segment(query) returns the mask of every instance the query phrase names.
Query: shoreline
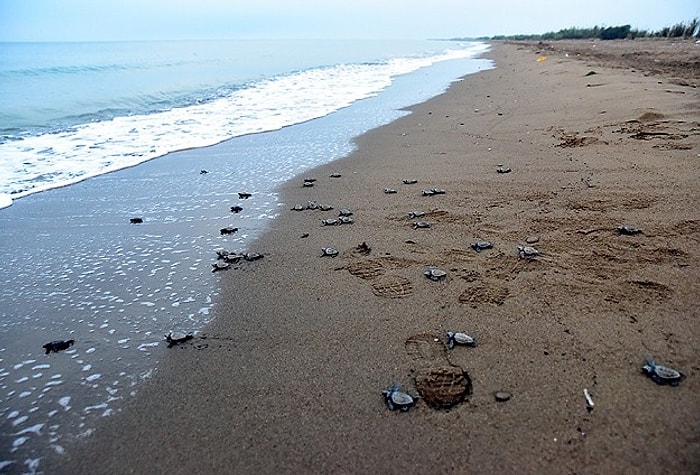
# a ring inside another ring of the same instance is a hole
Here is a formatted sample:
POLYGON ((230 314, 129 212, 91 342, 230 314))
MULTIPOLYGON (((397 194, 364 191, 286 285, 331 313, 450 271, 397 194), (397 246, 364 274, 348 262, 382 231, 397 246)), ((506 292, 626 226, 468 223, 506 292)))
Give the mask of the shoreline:
POLYGON ((63 457, 52 460, 57 473, 187 471, 276 472, 465 471, 465 467, 509 473, 654 470, 692 473, 700 466, 697 434, 700 385, 697 380, 698 191, 698 109, 695 89, 600 66, 591 80, 589 64, 555 53, 538 63, 539 52, 526 46, 494 43, 486 58, 495 59, 497 68, 469 75, 441 95, 408 109, 413 113, 359 137, 355 153, 303 175, 318 178, 314 188, 301 188, 301 179, 288 182, 281 190, 286 208, 311 200, 335 206, 335 211, 284 212, 251 250, 266 254, 265 259, 225 273, 215 321, 192 343, 173 348, 156 374, 122 413, 109 418, 93 436, 75 443, 63 457), (466 401, 448 410, 434 410, 421 400, 405 415, 384 408, 380 392, 396 381, 411 394, 417 394, 414 378, 430 367, 456 366, 468 371, 474 386, 466 401), (678 388, 656 386, 639 372, 647 354, 684 371, 686 378, 678 388), (440 340, 450 329, 475 335, 479 346, 447 351, 440 340), (342 207, 354 211, 355 224, 322 228, 320 219, 334 217, 342 207), (519 260, 516 247, 534 235, 542 255, 535 260, 519 260), (433 228, 414 230, 406 212, 423 209, 433 228), (432 264, 449 272, 446 282, 430 282, 421 273, 432 264), (615 227, 626 222, 643 228, 642 236, 616 236, 615 227), (491 239, 495 249, 476 254, 468 246, 474 239, 491 239), (341 250, 339 258, 320 258, 320 249, 330 245, 341 250), (420 196, 422 188, 445 188, 446 195, 420 196), (513 397, 504 403, 494 401, 494 391, 508 391, 513 397), (597 406, 588 412, 583 390, 588 389, 597 406), (367 256, 355 248, 365 241, 372 250, 367 256), (499 164, 512 168, 511 174, 496 174, 499 164), (401 183, 410 177, 419 180, 414 186, 401 183), (647 141, 632 136, 652 132, 647 141))

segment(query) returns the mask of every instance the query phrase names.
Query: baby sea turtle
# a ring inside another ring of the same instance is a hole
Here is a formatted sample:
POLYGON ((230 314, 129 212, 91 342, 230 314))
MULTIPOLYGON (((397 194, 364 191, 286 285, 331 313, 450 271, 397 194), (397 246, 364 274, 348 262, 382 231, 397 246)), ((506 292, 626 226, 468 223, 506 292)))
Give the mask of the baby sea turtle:
POLYGON ((353 224, 354 222, 353 218, 349 216, 342 216, 339 218, 340 224, 353 224))
POLYGON ((193 338, 193 334, 179 331, 171 331, 165 335, 165 338, 168 343, 168 348, 171 348, 176 345, 184 342, 189 340, 193 338))
POLYGON ((521 258, 533 258, 539 255, 539 251, 534 248, 535 247, 525 246, 518 246, 518 251, 520 259, 521 258))
POLYGON ((446 272, 438 268, 434 267, 429 267, 424 271, 424 275, 430 279, 434 281, 438 281, 443 280, 446 278, 447 274, 446 272))
POLYGON ((426 189, 422 190, 422 195, 425 196, 431 196, 435 194, 433 190, 431 189, 426 189))
POLYGON ((223 261, 218 261, 212 264, 213 269, 212 272, 220 271, 229 269, 231 264, 230 263, 226 261, 222 262, 223 261))
POLYGON ((433 194, 446 194, 446 190, 439 188, 433 188, 430 190, 432 193, 433 194))
POLYGON ((199 171, 201 172, 200 173, 201 175, 208 174, 208 171, 204 169, 203 169, 199 171))
POLYGON ((341 221, 339 219, 335 218, 331 218, 327 219, 321 220, 323 226, 333 226, 340 225, 341 223, 341 221))
POLYGON ((340 173, 336 172, 329 174, 329 177, 334 178, 340 178, 342 175, 340 173))
POLYGON ((447 344, 447 348, 451 349, 457 344, 472 347, 476 347, 476 343, 475 339, 468 335, 464 333, 460 332, 447 332, 448 339, 447 344))
POLYGON ((313 187, 314 185, 314 183, 312 182, 304 181, 302 185, 302 187, 313 187))
POLYGON ((621 234, 628 235, 633 235, 638 234, 642 232, 641 229, 637 228, 636 227, 624 224, 617 227, 617 231, 621 234))
POLYGON ((76 342, 72 339, 68 340, 55 340, 47 343, 42 346, 45 350, 45 354, 50 354, 48 353, 54 352, 58 353, 59 352, 67 349, 76 342))
POLYGON ((682 373, 672 368, 655 364, 653 357, 648 357, 645 364, 642 369, 654 382, 660 385, 666 385, 677 386, 683 377, 682 373))
POLYGON ((308 201, 306 207, 307 210, 314 210, 318 209, 319 206, 318 205, 315 201, 308 201))
POLYGON ((139 217, 133 217, 135 218, 130 218, 130 223, 133 224, 139 224, 143 223, 143 219, 139 217))
POLYGON ((499 173, 503 174, 511 172, 511 168, 507 167, 499 166, 496 170, 497 173, 499 173))
POLYGON ((232 252, 228 254, 222 259, 227 263, 232 264, 238 263, 244 256, 242 254, 238 254, 234 252, 232 252))
POLYGON ((225 259, 230 253, 231 255, 231 251, 227 250, 222 248, 223 249, 219 249, 215 250, 218 259, 225 259))
POLYGON ((425 214, 424 212, 420 211, 410 211, 408 214, 409 219, 413 219, 424 216, 425 214))
POLYGON ((259 253, 253 252, 249 252, 241 256, 247 261, 253 261, 261 259, 265 256, 264 255, 259 253))
POLYGON ((244 209, 240 206, 236 205, 237 206, 232 206, 230 207, 230 211, 233 213, 239 213, 244 209))
POLYGON ((303 181, 306 182, 312 183, 317 181, 317 179, 312 177, 308 177, 310 178, 304 178, 303 181))
POLYGON ((415 398, 400 390, 400 387, 398 383, 394 383, 389 389, 382 391, 386 406, 390 410, 398 410, 402 412, 408 411, 415 403, 415 398))
POLYGON ((339 252, 338 250, 332 247, 326 247, 321 249, 322 251, 321 257, 328 256, 335 258, 334 257, 338 256, 339 252))
POLYGON ((329 211, 333 209, 333 206, 324 204, 321 204, 317 207, 322 211, 329 211))
POLYGON ((404 179, 403 182, 405 184, 416 184, 418 182, 417 179, 404 179))
POLYGON ((223 235, 227 235, 236 233, 238 230, 238 228, 232 226, 228 226, 224 228, 221 228, 220 230, 220 234, 223 235))
POLYGON ((385 194, 394 194, 398 192, 394 189, 390 188, 385 188, 384 191, 385 194))
POLYGON ((353 212, 351 210, 347 209, 343 209, 339 210, 339 216, 341 217, 345 217, 352 216, 353 214, 353 212))
POLYGON ((481 252, 482 250, 491 249, 493 246, 491 242, 487 241, 477 241, 473 243, 472 242, 471 247, 477 252, 481 252))
POLYGON ((422 229, 427 228, 431 228, 431 223, 422 221, 418 221, 413 223, 413 229, 417 229, 422 228, 422 229))
POLYGON ((249 199, 252 195, 251 193, 247 192, 238 192, 239 199, 249 199))
POLYGON ((304 205, 300 204, 295 204, 291 209, 291 210, 296 211, 302 211, 306 209, 306 208, 304 205))

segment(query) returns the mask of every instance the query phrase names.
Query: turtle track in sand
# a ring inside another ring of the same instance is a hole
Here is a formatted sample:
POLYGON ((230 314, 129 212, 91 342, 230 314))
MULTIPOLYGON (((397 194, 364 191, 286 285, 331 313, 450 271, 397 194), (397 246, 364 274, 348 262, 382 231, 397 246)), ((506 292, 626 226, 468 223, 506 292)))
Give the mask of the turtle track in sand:
POLYGON ((439 336, 430 333, 414 334, 405 340, 405 346, 407 353, 413 360, 416 366, 413 370, 415 386, 421 397, 430 408, 437 409, 447 409, 464 401, 466 397, 472 393, 472 381, 465 369, 454 365, 449 360, 446 345, 439 336))

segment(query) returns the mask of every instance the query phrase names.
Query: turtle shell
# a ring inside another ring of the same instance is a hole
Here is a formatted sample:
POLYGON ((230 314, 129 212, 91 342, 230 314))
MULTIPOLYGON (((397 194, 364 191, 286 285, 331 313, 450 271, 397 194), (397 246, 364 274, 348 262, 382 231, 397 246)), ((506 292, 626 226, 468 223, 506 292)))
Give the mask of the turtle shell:
POLYGON ((399 410, 406 413, 415 403, 414 398, 408 394, 400 390, 398 383, 394 383, 390 389, 382 391, 386 405, 389 410, 399 410))
POLYGON ((447 344, 448 348, 452 349, 456 343, 457 344, 467 346, 474 347, 476 346, 476 342, 474 338, 470 336, 465 333, 459 332, 447 332, 448 340, 447 344))
POLYGON ((434 281, 444 280, 447 276, 446 272, 440 269, 433 267, 431 267, 424 271, 424 275, 430 279, 434 281))

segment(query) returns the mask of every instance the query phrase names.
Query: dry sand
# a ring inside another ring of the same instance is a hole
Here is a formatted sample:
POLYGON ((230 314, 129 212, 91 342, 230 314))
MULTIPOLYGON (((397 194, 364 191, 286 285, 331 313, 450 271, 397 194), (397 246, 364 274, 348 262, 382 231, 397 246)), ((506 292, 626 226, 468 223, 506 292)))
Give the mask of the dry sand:
MULTIPOLYGON (((577 42, 577 49, 614 52, 607 57, 588 57, 561 44, 495 43, 490 54, 498 68, 469 76, 442 95, 412 108, 413 114, 361 137, 353 155, 303 175, 318 178, 313 188, 301 188, 302 177, 287 184, 282 192, 288 207, 311 200, 335 206, 335 211, 287 211, 254 247, 267 257, 222 273, 224 291, 215 322, 196 339, 168 351, 167 360, 122 413, 108 419, 93 436, 73 443, 48 473, 698 473, 700 468, 700 365, 699 350, 700 215, 699 206, 700 102, 697 89, 673 80, 679 74, 650 71, 614 60, 637 42, 577 42), (460 386, 464 371, 472 378, 472 394, 451 409, 433 410, 422 397, 408 413, 387 411, 380 392, 395 381, 413 395, 430 368, 440 368, 460 386), (639 370, 648 355, 685 372, 679 387, 657 386, 639 370), (449 330, 465 331, 478 339, 478 347, 446 350, 444 334, 449 330), (321 226, 321 219, 335 217, 342 207, 354 211, 354 225, 321 226), (517 246, 534 236, 541 257, 519 260, 517 246), (431 229, 414 229, 408 211, 424 210, 431 229), (431 264, 448 272, 445 282, 430 282, 422 273, 431 264), (495 248, 477 254, 468 246, 477 239, 490 239, 495 248), (644 233, 621 237, 615 228, 623 223, 639 227, 644 233), (338 258, 318 257, 326 245, 340 249, 338 258), (421 189, 444 188, 447 194, 423 197, 421 189), (495 390, 513 394, 508 402, 495 402, 495 390), (588 412, 583 390, 588 388, 596 407, 588 412), (365 241, 372 250, 367 256, 354 248, 365 241), (499 163, 513 170, 508 174, 495 173, 499 163)), ((697 62, 700 46, 689 42, 678 45, 697 62)), ((645 49, 669 48, 669 42, 645 42, 645 49)))

